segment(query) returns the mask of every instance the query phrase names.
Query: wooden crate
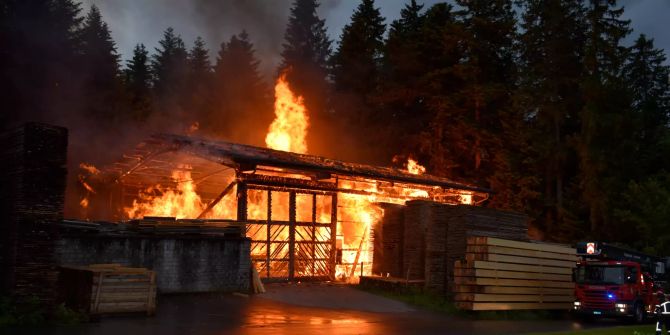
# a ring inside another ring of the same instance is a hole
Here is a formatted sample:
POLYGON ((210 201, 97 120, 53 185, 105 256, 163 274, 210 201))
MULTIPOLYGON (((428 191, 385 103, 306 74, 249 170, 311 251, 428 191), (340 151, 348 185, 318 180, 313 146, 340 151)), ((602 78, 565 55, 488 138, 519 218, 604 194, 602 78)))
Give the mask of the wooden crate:
POLYGON ((95 264, 87 266, 63 266, 60 270, 59 282, 61 299, 70 308, 92 315, 97 315, 123 313, 145 313, 149 315, 154 315, 156 304, 156 277, 155 272, 142 268, 134 268, 124 267, 119 264, 95 264))
POLYGON ((490 310, 555 309, 569 309, 574 299, 574 284, 570 275, 577 262, 576 250, 566 246, 553 244, 515 241, 490 237, 472 236, 467 238, 466 254, 464 258, 454 262, 454 284, 452 290, 456 306, 462 309, 475 311, 490 310))

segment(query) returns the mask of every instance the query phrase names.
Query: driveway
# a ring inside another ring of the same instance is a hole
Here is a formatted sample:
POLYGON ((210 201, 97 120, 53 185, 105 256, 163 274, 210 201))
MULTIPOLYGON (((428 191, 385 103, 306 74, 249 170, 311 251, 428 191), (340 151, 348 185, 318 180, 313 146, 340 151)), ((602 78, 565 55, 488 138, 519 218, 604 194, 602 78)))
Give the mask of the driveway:
POLYGON ((531 332, 566 331, 586 328, 619 325, 615 322, 607 321, 585 325, 569 320, 513 321, 472 320, 419 310, 400 302, 364 292, 348 286, 325 284, 268 284, 266 294, 248 297, 225 294, 196 294, 160 296, 158 300, 157 313, 155 317, 107 317, 100 322, 76 326, 12 330, 12 334, 69 334, 131 335, 136 334, 153 335, 189 334, 198 335, 248 334, 288 334, 292 335, 321 334, 336 334, 340 335, 359 334, 512 334, 531 332))

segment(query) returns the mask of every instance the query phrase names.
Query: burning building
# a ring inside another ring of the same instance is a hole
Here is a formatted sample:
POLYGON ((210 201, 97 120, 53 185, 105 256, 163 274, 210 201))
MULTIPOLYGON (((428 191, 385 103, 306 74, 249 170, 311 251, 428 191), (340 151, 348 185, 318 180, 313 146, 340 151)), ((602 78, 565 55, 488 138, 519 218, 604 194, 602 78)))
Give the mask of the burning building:
POLYGON ((476 205, 488 198, 488 190, 425 174, 425 168, 409 159, 405 170, 357 164, 308 155, 307 133, 309 125, 309 117, 301 97, 294 96, 284 76, 280 76, 275 87, 275 120, 270 126, 265 140, 267 148, 174 134, 157 134, 141 144, 115 164, 100 171, 83 164, 86 175, 80 179, 86 194, 81 200, 84 216, 91 219, 123 220, 200 220, 209 224, 240 223, 245 225, 246 236, 251 239, 250 254, 254 265, 262 278, 284 280, 326 279, 354 280, 361 274, 370 274, 372 270, 375 229, 383 216, 383 203, 402 204, 409 200, 423 199, 441 203, 476 205))

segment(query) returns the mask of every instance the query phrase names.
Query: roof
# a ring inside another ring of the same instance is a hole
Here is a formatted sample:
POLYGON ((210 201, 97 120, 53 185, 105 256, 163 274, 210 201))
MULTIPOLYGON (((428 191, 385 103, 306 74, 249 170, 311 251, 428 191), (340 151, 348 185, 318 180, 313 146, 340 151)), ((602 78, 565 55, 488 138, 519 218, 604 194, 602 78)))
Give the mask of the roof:
POLYGON ((142 144, 140 154, 132 157, 132 161, 117 166, 116 172, 123 176, 131 174, 148 160, 165 153, 175 153, 198 157, 200 159, 234 168, 264 166, 322 174, 328 174, 414 184, 485 193, 492 193, 489 189, 458 183, 451 180, 426 174, 416 175, 400 169, 388 167, 382 167, 346 162, 313 155, 300 154, 241 144, 182 135, 170 134, 156 134, 142 144))

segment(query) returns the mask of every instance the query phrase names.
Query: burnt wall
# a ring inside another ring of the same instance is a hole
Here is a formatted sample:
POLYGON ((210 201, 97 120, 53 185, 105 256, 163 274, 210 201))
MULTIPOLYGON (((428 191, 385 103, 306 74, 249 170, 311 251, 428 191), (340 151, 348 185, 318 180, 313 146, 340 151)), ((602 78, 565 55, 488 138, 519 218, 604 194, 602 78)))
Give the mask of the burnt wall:
POLYGON ((167 236, 93 236, 85 235, 63 235, 55 244, 57 261, 62 265, 85 265, 99 263, 117 263, 133 267, 143 267, 156 271, 158 289, 160 293, 210 292, 247 292, 249 288, 251 263, 250 256, 250 240, 245 238, 203 237, 194 238, 167 236))

